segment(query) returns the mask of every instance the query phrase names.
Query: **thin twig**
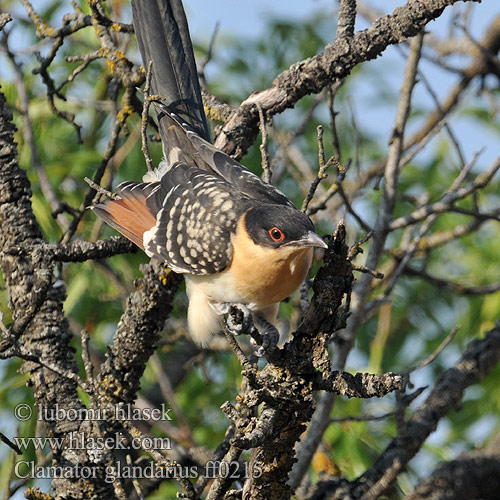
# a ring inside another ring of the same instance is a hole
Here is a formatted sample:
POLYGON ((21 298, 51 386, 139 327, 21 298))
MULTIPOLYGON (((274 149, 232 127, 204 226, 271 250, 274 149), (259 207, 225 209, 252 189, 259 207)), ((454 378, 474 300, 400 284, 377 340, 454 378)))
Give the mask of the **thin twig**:
MULTIPOLYGON (((137 478, 133 477, 132 479, 132 483, 134 487, 137 496, 139 500, 145 500, 145 497, 140 486, 140 484, 137 478)), ((131 466, 133 463, 132 459, 129 453, 126 456, 126 461, 127 465, 131 466)))
POLYGON ((87 177, 84 177, 85 182, 93 189, 100 194, 112 199, 119 199, 121 198, 117 195, 107 190, 87 177))
POLYGON ((317 130, 318 154, 318 164, 319 166, 317 174, 310 186, 309 191, 303 203, 301 208, 302 212, 306 213, 310 202, 312 199, 320 182, 328 176, 327 170, 332 163, 338 163, 332 158, 325 162, 325 156, 323 138, 323 127, 320 125, 318 125, 317 130))
POLYGON ((395 410, 382 415, 370 415, 352 416, 336 418, 332 418, 328 421, 331 423, 356 422, 377 421, 383 420, 390 417, 395 415, 395 410))
POLYGON ((1 13, 0 16, 0 31, 2 31, 6 24, 12 21, 12 18, 10 14, 6 13, 1 13))
POLYGON ((335 153, 334 157, 337 161, 341 162, 341 148, 336 121, 336 118, 338 114, 335 110, 334 105, 337 92, 340 88, 344 82, 344 79, 335 81, 329 88, 327 92, 328 98, 328 106, 330 118, 330 126, 332 134, 332 143, 335 153))
POLYGON ((345 207, 347 211, 358 223, 362 229, 368 233, 372 232, 373 230, 362 218, 354 209, 346 194, 344 191, 341 181, 338 184, 338 193, 343 202, 345 207))
POLYGON ((389 227, 390 231, 402 228, 423 219, 432 214, 437 214, 442 213, 449 209, 455 202, 471 194, 476 190, 484 188, 491 180, 500 168, 500 157, 498 157, 488 168, 474 179, 461 188, 448 193, 442 197, 439 201, 433 203, 419 208, 407 215, 398 218, 391 222, 389 227))
POLYGON ((272 174, 269 157, 269 154, 267 150, 267 136, 265 116, 261 105, 259 103, 256 105, 259 115, 259 120, 260 128, 262 139, 261 143, 259 147, 261 154, 262 172, 262 177, 264 181, 270 183, 271 181, 272 174))
POLYGON ((378 279, 382 279, 384 278, 384 274, 376 270, 371 270, 364 266, 356 265, 352 265, 353 270, 363 273, 367 273, 371 275, 373 278, 378 279))
POLYGON ((408 276, 417 276, 440 288, 447 288, 458 294, 478 296, 495 293, 500 290, 500 283, 494 283, 486 285, 472 286, 463 285, 459 283, 434 276, 422 270, 415 269, 407 265, 404 271, 408 276))
POLYGON ((2 433, 0 431, 0 440, 12 449, 16 454, 21 455, 23 453, 17 445, 6 436, 2 433))
POLYGON ((12 64, 14 71, 14 79, 19 98, 19 109, 23 116, 23 138, 29 146, 31 155, 30 161, 34 168, 38 178, 42 192, 48 202, 53 212, 56 212, 62 216, 57 218, 63 231, 67 229, 69 225, 69 221, 61 208, 62 204, 56 194, 41 162, 36 143, 35 136, 29 110, 29 99, 21 64, 17 60, 8 43, 8 34, 4 34, 0 39, 0 43, 12 64))
POLYGON ((66 62, 71 62, 82 61, 82 64, 76 67, 58 87, 57 86, 56 92, 60 92, 68 83, 70 83, 81 73, 94 61, 97 59, 105 57, 101 50, 98 50, 92 53, 75 56, 69 56, 65 57, 66 62))
POLYGON ((88 381, 93 384, 94 382, 93 371, 93 367, 90 356, 90 337, 86 329, 83 329, 80 334, 81 338, 82 352, 82 358, 84 365, 85 374, 88 381))
POLYGON ((233 333, 230 332, 228 328, 223 328, 222 332, 223 332, 226 339, 228 343, 237 357, 242 367, 246 370, 250 372, 256 372, 253 366, 245 355, 237 342, 234 337, 233 333))
POLYGON ((205 79, 205 69, 208 64, 211 60, 213 55, 213 50, 215 43, 216 38, 220 28, 220 23, 221 22, 217 21, 211 36, 206 56, 204 60, 201 65, 200 72, 199 70, 199 75, 205 85, 206 82, 205 79))
POLYGON ((149 113, 149 109, 151 104, 150 93, 150 89, 152 74, 152 61, 149 61, 146 74, 146 82, 143 93, 144 95, 144 99, 142 112, 141 119, 141 128, 142 150, 144 156, 146 160, 147 168, 148 172, 152 172, 154 169, 153 162, 148 149, 147 130, 148 121, 149 113))
MULTIPOLYGON (((108 165, 115 153, 118 147, 118 141, 121 131, 125 125, 125 121, 128 115, 126 112, 118 113, 115 119, 112 132, 108 144, 106 151, 94 176, 93 182, 98 185, 101 180, 108 165)), ((94 192, 95 188, 91 188, 86 194, 80 212, 77 217, 74 218, 61 241, 63 243, 68 243, 73 236, 82 218, 86 212, 87 207, 91 204, 94 197, 94 192)))
POLYGON ((432 363, 446 347, 453 339, 460 328, 458 325, 452 328, 452 329, 446 337, 441 343, 435 350, 435 351, 428 356, 420 362, 414 366, 408 369, 403 372, 405 374, 409 374, 432 363))
POLYGON ((361 253, 363 253, 362 245, 368 241, 372 236, 373 238, 373 231, 370 231, 360 239, 353 244, 350 248, 347 257, 349 261, 352 261, 355 257, 361 253))

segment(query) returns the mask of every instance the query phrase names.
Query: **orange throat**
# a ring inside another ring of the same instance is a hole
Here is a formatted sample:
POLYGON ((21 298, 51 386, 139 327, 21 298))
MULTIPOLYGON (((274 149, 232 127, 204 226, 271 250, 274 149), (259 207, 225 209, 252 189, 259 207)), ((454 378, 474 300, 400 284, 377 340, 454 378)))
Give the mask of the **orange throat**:
POLYGON ((244 228, 244 217, 242 217, 233 240, 233 252, 231 268, 238 290, 247 303, 254 303, 259 307, 265 307, 281 301, 293 293, 300 285, 307 275, 312 261, 313 251, 311 247, 301 248, 293 247, 271 248, 255 244, 244 228))

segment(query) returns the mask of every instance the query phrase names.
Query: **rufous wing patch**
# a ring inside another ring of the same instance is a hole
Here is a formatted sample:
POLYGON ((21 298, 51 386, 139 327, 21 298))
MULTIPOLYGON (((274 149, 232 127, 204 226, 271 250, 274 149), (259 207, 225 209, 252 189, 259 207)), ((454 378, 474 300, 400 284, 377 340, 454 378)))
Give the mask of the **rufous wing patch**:
POLYGON ((147 206, 145 196, 135 196, 135 197, 116 199, 109 199, 92 207, 93 211, 108 224, 118 231, 142 249, 144 249, 143 240, 143 234, 152 228, 156 223, 156 218, 152 215, 147 206))

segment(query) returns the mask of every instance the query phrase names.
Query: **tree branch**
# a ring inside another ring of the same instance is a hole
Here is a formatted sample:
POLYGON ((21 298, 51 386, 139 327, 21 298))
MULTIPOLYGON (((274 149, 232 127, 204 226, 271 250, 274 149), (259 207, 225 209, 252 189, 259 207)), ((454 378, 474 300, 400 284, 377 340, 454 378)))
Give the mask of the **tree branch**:
POLYGON ((439 422, 448 412, 460 405, 466 388, 487 376, 496 366, 500 360, 500 321, 495 328, 489 331, 483 339, 477 339, 471 342, 459 361, 440 376, 426 400, 403 425, 404 434, 395 438, 367 471, 357 479, 351 483, 330 481, 318 483, 310 499, 321 498, 332 500, 375 500, 384 492, 420 449, 427 438, 436 429, 439 422))
MULTIPOLYGON (((15 322, 30 316, 30 312, 36 299, 40 282, 47 281, 49 285, 39 308, 23 331, 23 346, 51 366, 60 367, 63 372, 77 374, 78 370, 74 357, 68 354, 72 352, 70 330, 63 313, 63 302, 66 296, 64 286, 55 286, 55 279, 52 275, 52 262, 42 257, 36 261, 26 256, 4 255, 0 263, 10 297, 10 305, 15 322)), ((0 92, 0 251, 9 247, 39 244, 42 240, 40 229, 32 211, 30 200, 31 193, 30 186, 26 173, 18 167, 16 148, 13 135, 15 130, 10 113, 7 109, 4 95, 0 92)), ((81 409, 76 381, 31 361, 23 364, 22 372, 30 373, 35 402, 50 411, 59 406, 66 409, 81 409)), ((114 498, 112 485, 106 484, 102 468, 96 479, 74 478, 59 478, 53 481, 54 491, 76 498, 83 498, 83 491, 88 496, 98 491, 110 499, 114 498)), ((65 467, 72 463, 90 467, 97 471, 103 466, 98 460, 91 461, 85 450, 54 449, 54 464, 65 467)), ((59 420, 46 420, 47 435, 64 438, 68 432, 78 432, 80 425, 79 421, 69 419, 63 415, 59 420)))
POLYGON ((294 106, 303 96, 319 92, 334 81, 346 77, 357 64, 374 59, 378 56, 390 45, 396 44, 416 35, 431 21, 440 16, 446 7, 455 4, 459 0, 409 0, 406 5, 396 8, 391 15, 384 16, 373 23, 371 27, 357 33, 350 39, 343 37, 326 47, 324 53, 296 63, 277 77, 270 88, 253 94, 242 103, 236 112, 223 128, 215 143, 217 147, 239 159, 254 141, 258 131, 258 114, 254 104, 259 103, 267 116, 272 116, 294 106))

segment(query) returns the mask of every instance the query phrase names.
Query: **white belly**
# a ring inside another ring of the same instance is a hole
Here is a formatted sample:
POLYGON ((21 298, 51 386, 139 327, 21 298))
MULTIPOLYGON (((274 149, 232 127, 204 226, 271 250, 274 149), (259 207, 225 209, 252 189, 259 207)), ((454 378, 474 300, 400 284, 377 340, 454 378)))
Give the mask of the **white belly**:
POLYGON ((209 301, 217 303, 245 303, 243 295, 239 293, 235 285, 232 273, 228 272, 222 272, 216 274, 203 276, 185 275, 186 286, 188 297, 192 294, 194 289, 199 293, 206 295, 209 301))

